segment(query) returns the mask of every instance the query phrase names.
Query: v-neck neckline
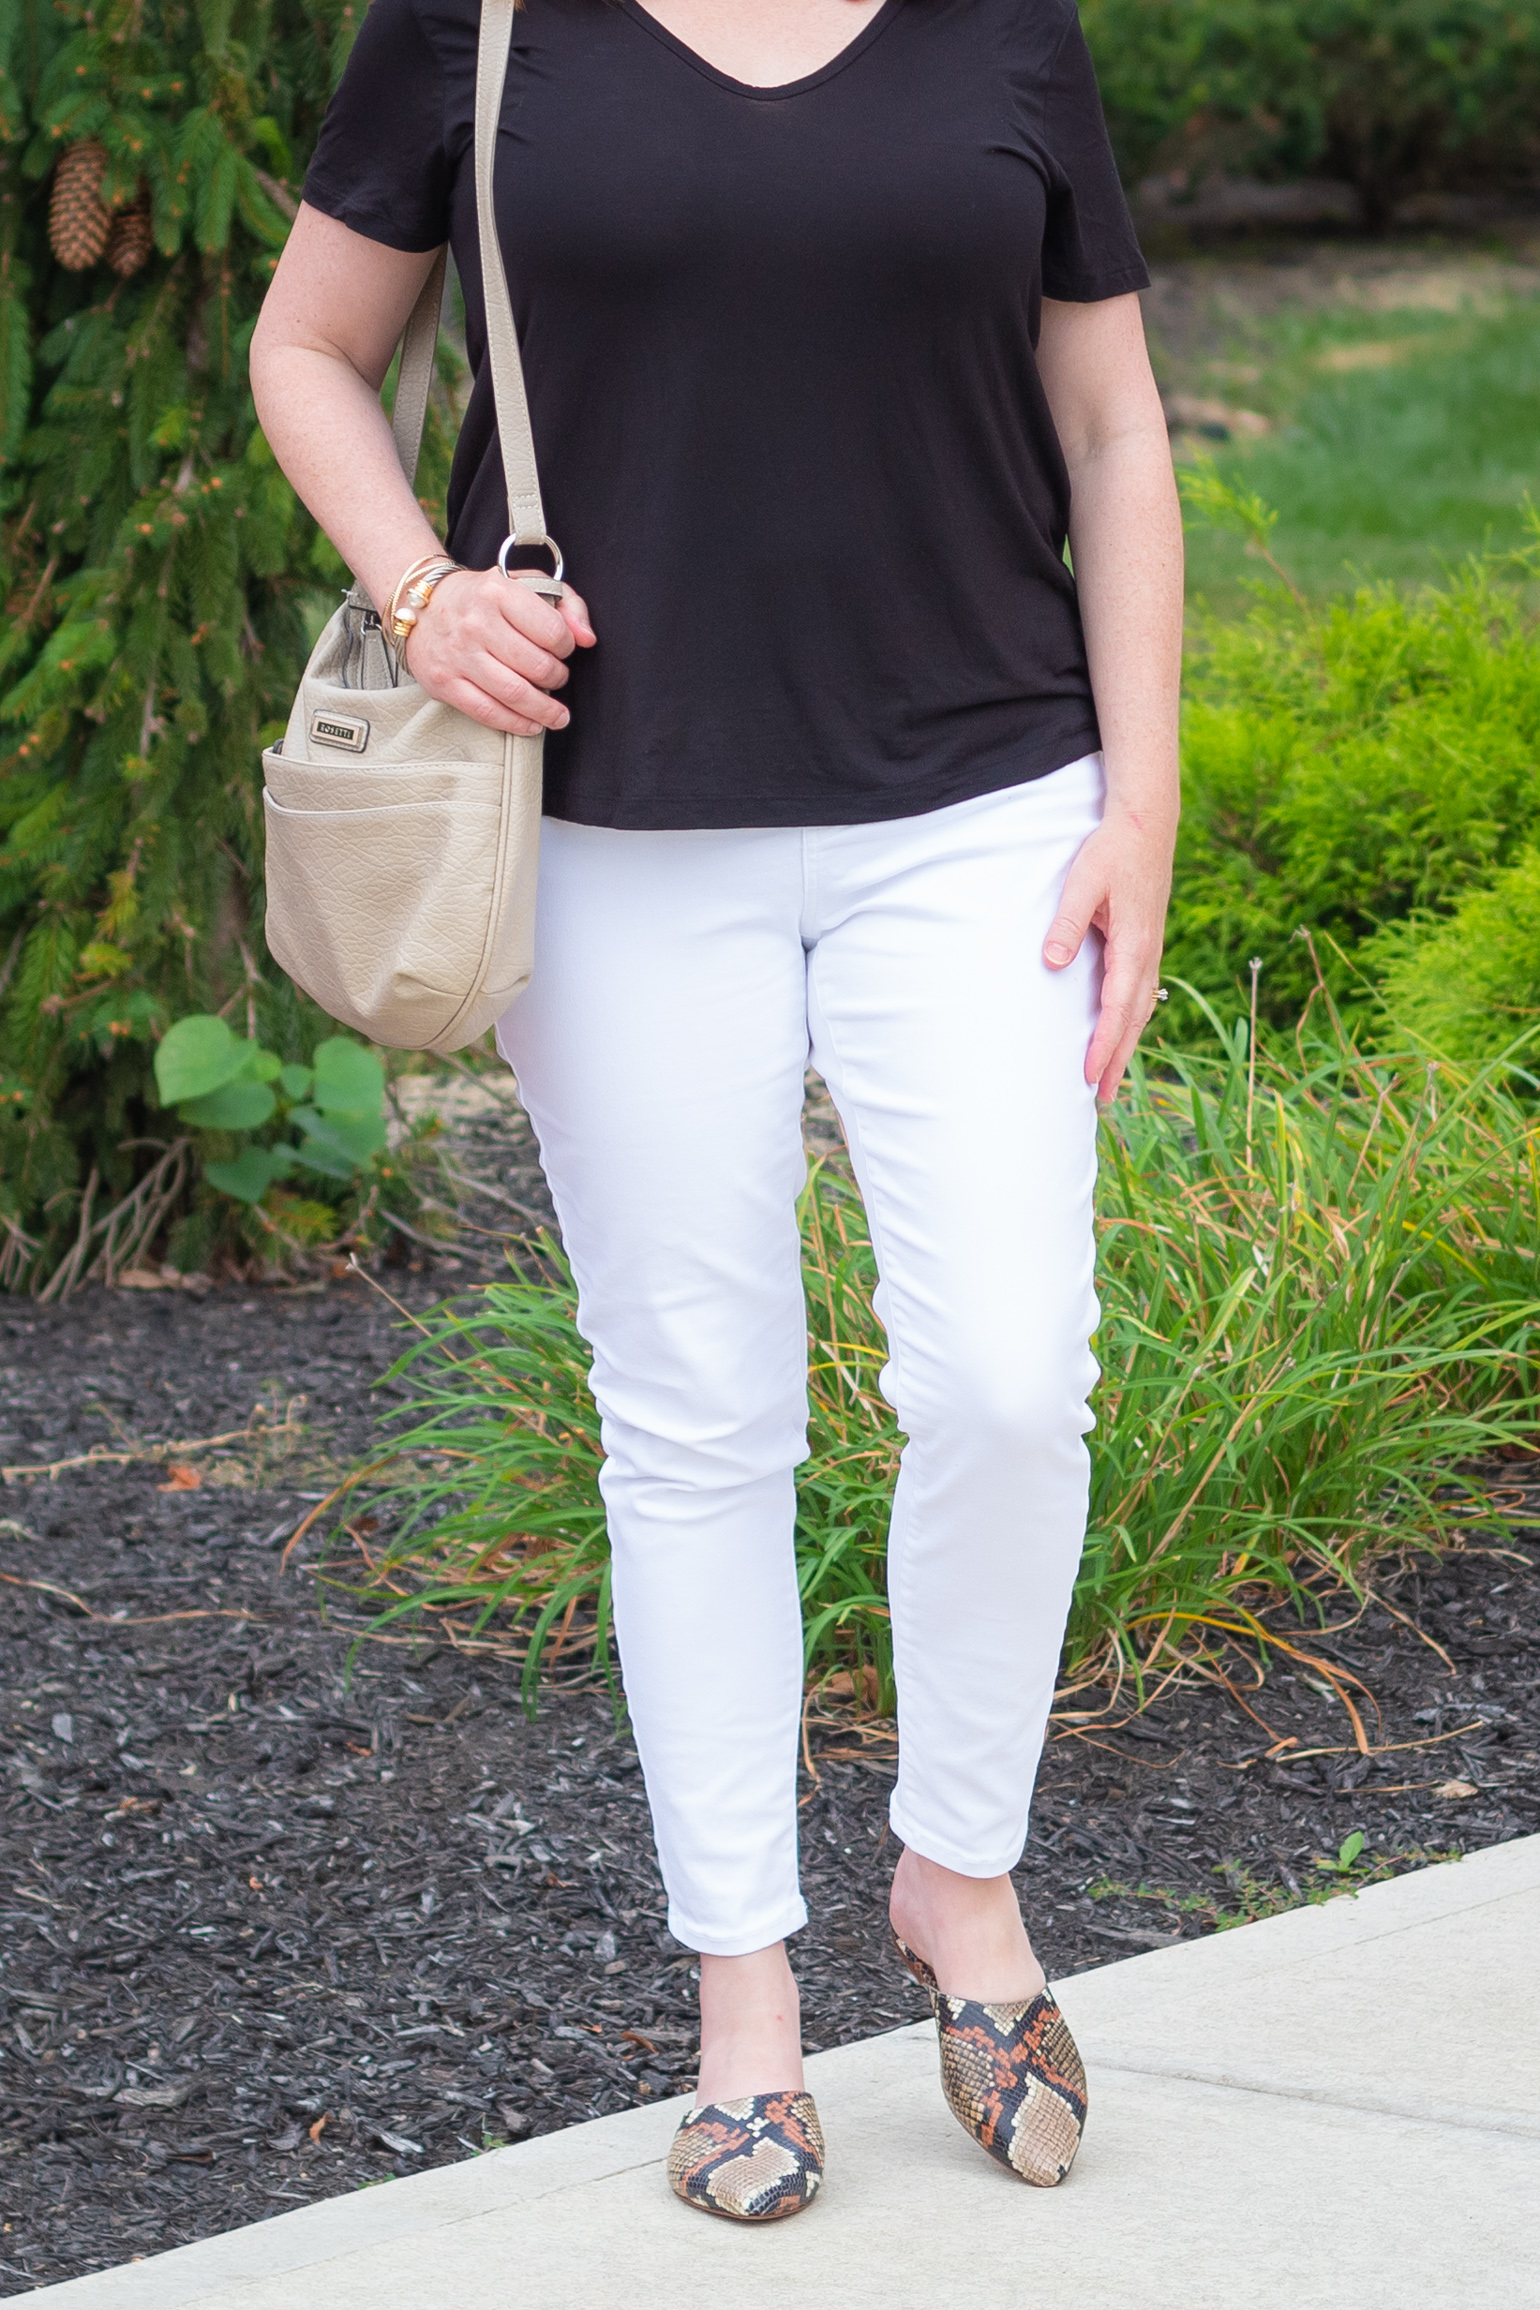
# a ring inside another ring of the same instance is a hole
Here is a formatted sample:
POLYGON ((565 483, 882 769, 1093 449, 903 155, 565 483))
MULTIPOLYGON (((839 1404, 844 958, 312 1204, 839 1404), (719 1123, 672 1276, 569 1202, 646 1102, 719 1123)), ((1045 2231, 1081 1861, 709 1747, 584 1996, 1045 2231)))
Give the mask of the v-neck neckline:
POLYGON ((886 0, 874 16, 826 63, 813 72, 789 82, 766 86, 742 82, 720 70, 666 27, 637 0, 620 0, 621 7, 634 22, 703 76, 731 92, 753 100, 785 99, 811 90, 847 68, 875 41, 904 5, 904 0, 886 0))

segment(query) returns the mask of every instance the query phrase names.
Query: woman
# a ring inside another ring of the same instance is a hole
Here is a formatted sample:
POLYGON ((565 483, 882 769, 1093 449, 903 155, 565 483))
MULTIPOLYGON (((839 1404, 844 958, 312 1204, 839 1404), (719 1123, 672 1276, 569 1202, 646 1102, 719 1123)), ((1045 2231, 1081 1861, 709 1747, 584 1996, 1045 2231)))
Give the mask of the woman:
POLYGON ((575 1275, 603 1426, 617 1637, 676 1936, 701 1955, 701 2076, 669 2168, 677 2192, 710 2211, 767 2220, 808 2204, 823 2171, 784 1939, 806 1920, 797 1880, 795 1771, 801 1676, 792 1472, 805 1451, 805 1336, 796 1229, 803 1071, 811 1058, 837 1100, 873 1229, 890 1357, 882 1382, 907 1438, 888 1552, 901 1740, 892 1916, 900 1952, 933 1992, 948 2100, 969 2131, 1023 2179, 1051 2185, 1069 2169, 1085 2112, 1083 2072, 1025 1931, 1013 1887, 1087 1507, 1095 1123, 1153 1006, 1175 826, 1181 542, 1168 450, 1135 295, 1145 281, 1071 0, 530 0, 516 20, 497 149, 496 212, 522 342, 546 508, 594 607, 569 588, 558 608, 496 570, 504 495, 485 353, 471 158, 478 0, 373 0, 328 119, 252 351, 259 412, 280 463, 377 604, 438 544, 399 470, 376 394, 435 250, 450 241, 465 287, 473 388, 450 485, 448 553, 462 566, 433 586, 405 648, 423 688, 498 730, 549 733, 535 977, 498 1035, 534 1122, 575 1275))

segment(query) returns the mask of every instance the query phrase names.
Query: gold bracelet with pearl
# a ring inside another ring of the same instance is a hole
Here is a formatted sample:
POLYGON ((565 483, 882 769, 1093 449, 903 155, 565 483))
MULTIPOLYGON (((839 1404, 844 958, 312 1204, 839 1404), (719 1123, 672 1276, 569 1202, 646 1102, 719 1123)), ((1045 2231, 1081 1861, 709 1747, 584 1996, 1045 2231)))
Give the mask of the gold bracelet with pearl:
POLYGON ((423 557, 405 572, 392 593, 386 607, 383 622, 399 653, 404 647, 412 630, 436 587, 443 579, 463 566, 447 555, 440 553, 423 557))
POLYGON ((388 597, 382 613, 382 622, 388 632, 393 625, 401 594, 415 579, 448 558, 441 550, 421 557, 407 568, 388 597))

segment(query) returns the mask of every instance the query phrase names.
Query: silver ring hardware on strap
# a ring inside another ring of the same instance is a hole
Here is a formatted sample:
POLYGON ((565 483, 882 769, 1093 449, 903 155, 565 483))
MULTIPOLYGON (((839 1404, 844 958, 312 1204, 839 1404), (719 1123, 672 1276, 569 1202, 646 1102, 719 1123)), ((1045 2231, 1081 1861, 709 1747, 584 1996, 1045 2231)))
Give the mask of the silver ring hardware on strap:
POLYGON ((561 585, 564 575, 564 558, 554 539, 547 535, 536 541, 520 540, 511 534, 504 539, 498 555, 497 565, 505 577, 513 577, 520 574, 509 570, 507 558, 510 551, 518 545, 523 551, 532 545, 543 546, 551 555, 554 565, 551 582, 561 585))

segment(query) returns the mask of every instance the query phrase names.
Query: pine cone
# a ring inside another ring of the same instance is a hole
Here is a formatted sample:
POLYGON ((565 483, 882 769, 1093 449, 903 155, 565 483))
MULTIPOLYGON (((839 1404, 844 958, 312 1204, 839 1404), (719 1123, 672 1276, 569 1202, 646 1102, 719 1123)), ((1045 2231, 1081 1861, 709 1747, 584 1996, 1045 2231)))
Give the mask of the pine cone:
POLYGON ((106 251, 112 228, 112 216, 97 195, 109 159, 103 146, 93 140, 74 145, 63 154, 56 169, 50 207, 49 243, 57 260, 67 271, 84 271, 98 263, 106 251))
POLYGON ((153 235, 148 198, 142 192, 132 204, 114 214, 106 254, 108 264, 117 275, 126 279, 142 268, 153 252, 153 235))

